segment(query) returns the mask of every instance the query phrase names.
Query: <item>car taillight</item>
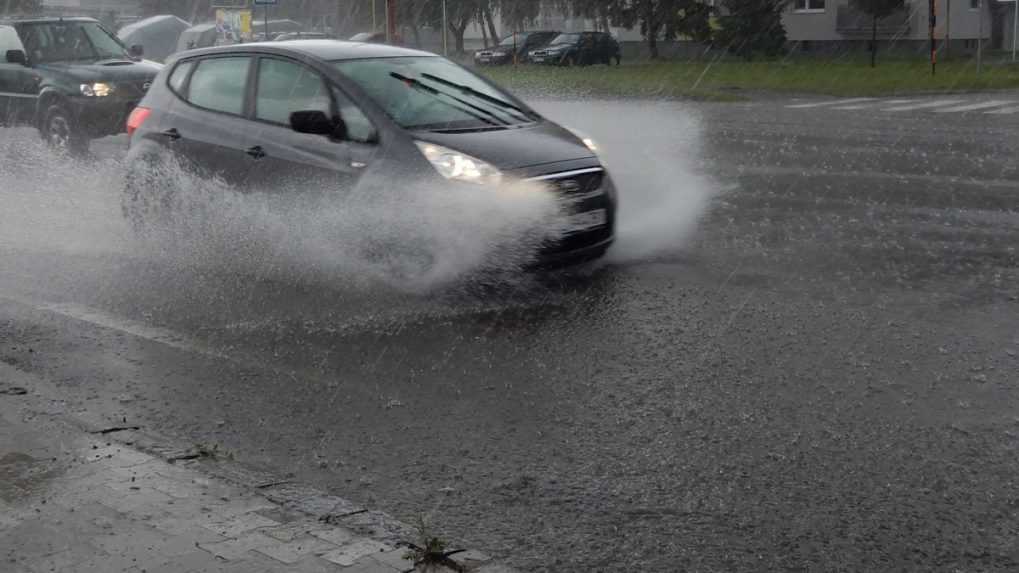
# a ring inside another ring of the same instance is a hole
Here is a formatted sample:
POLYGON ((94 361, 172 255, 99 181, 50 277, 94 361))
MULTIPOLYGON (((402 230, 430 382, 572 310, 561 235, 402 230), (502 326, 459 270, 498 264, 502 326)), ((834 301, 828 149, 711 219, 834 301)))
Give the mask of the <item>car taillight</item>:
POLYGON ((144 122, 152 111, 148 108, 138 106, 133 109, 128 118, 126 128, 129 136, 133 134, 144 122))

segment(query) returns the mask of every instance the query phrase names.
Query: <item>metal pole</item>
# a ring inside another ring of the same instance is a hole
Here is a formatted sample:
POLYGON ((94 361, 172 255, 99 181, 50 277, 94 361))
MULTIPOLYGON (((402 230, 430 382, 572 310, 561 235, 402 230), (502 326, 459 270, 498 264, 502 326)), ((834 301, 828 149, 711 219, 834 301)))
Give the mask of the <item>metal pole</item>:
POLYGON ((929 32, 931 68, 932 76, 936 74, 936 52, 935 29, 937 17, 936 12, 936 0, 929 0, 929 7, 930 11, 929 18, 929 32))
POLYGON ((946 61, 950 58, 951 42, 950 23, 951 25, 951 0, 946 0, 946 20, 945 43, 945 57, 946 61))
POLYGON ((977 72, 978 74, 982 73, 982 48, 984 40, 984 12, 985 10, 983 2, 985 0, 978 0, 979 18, 979 27, 977 51, 977 72))
POLYGON ((372 24, 372 30, 373 32, 377 31, 377 8, 376 3, 377 5, 377 0, 371 0, 372 24))
POLYGON ((447 33, 448 29, 447 8, 447 0, 442 0, 442 31, 443 53, 444 56, 448 56, 448 42, 447 33))
POLYGON ((389 26, 390 18, 390 13, 389 15, 390 8, 390 4, 389 0, 384 0, 384 6, 385 8, 384 12, 386 32, 386 44, 391 43, 390 30, 390 24, 389 26))
POLYGON ((269 41, 269 6, 267 3, 264 8, 264 34, 263 41, 269 41))
POLYGON ((1013 12, 1014 19, 1013 26, 1012 49, 1012 62, 1016 62, 1017 52, 1017 36, 1019 36, 1019 0, 1013 0, 1014 11, 1013 12))

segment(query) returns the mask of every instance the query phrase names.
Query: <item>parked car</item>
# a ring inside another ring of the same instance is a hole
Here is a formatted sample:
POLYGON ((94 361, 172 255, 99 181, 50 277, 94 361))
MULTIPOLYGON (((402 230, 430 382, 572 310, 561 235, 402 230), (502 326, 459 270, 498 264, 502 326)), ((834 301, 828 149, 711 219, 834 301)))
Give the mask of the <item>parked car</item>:
POLYGON ((125 118, 144 96, 161 66, 156 63, 141 60, 141 46, 126 47, 97 21, 90 18, 41 18, 0 22, 0 108, 0 125, 31 125, 37 127, 44 139, 55 147, 78 151, 87 150, 89 140, 123 131, 125 118))
POLYGON ((513 63, 515 55, 518 62, 524 62, 528 60, 528 54, 532 51, 545 46, 560 33, 554 31, 529 31, 512 34, 503 39, 496 47, 479 50, 474 54, 474 62, 478 65, 501 65, 513 63))
POLYGON ((610 64, 614 59, 617 65, 621 62, 621 54, 619 42, 609 34, 604 32, 577 32, 560 34, 549 43, 546 47, 529 52, 529 57, 532 62, 559 65, 573 65, 610 64))
POLYGON ((312 40, 238 45, 192 51, 173 57, 127 122, 132 160, 125 189, 124 211, 137 228, 144 228, 168 201, 145 182, 147 162, 169 151, 197 173, 217 177, 243 191, 273 191, 331 186, 348 189, 366 173, 402 173, 417 181, 432 179, 455 185, 486 185, 512 179, 539 181, 572 200, 572 227, 562 239, 543 248, 540 261, 549 263, 601 256, 613 241, 616 197, 612 181, 596 154, 594 143, 542 117, 513 95, 464 68, 434 54, 387 45, 312 40))
POLYGON ((241 39, 235 30, 219 26, 214 21, 195 25, 183 31, 178 38, 177 51, 182 51, 200 48, 240 43, 241 39))
POLYGON ((351 37, 350 41, 354 42, 371 43, 386 43, 386 32, 361 32, 351 37))
POLYGON ((178 41, 182 33, 189 28, 191 24, 173 15, 157 15, 126 25, 117 31, 118 38, 126 45, 139 45, 143 46, 146 57, 158 61, 162 61, 177 51, 178 41))

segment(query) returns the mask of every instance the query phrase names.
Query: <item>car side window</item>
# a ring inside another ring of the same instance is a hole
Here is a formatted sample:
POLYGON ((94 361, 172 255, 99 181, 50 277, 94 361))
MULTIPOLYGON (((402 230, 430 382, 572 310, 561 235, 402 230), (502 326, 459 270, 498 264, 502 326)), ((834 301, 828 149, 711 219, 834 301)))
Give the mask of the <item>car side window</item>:
POLYGON ((186 61, 178 63, 168 79, 168 84, 172 91, 183 96, 185 84, 189 73, 194 65, 194 61, 186 61))
POLYGON ((212 110, 239 115, 244 112, 244 103, 250 58, 246 56, 223 57, 200 60, 190 78, 187 100, 194 105, 212 110))
POLYGON ((14 50, 24 51, 24 48, 18 36, 17 32, 13 27, 0 25, 0 63, 6 63, 6 55, 7 51, 14 50))
POLYGON ((367 143, 374 142, 377 138, 377 131, 374 125, 371 121, 352 100, 339 90, 334 88, 334 93, 336 97, 337 105, 340 116, 346 125, 348 139, 358 142, 367 143))
POLYGON ((285 125, 290 125, 290 114, 299 111, 321 111, 327 115, 332 115, 332 100, 323 78, 316 72, 306 66, 290 61, 272 58, 260 58, 258 68, 258 80, 255 107, 255 114, 257 119, 285 125))

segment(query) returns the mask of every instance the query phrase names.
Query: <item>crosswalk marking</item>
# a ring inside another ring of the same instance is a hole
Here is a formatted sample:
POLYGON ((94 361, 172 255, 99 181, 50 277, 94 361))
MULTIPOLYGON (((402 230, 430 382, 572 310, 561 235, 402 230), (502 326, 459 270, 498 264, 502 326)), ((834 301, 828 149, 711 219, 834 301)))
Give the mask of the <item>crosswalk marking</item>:
POLYGON ((843 110, 857 110, 871 108, 880 105, 898 105, 915 102, 919 100, 904 99, 906 100, 873 101, 862 104, 843 106, 834 107, 830 109, 843 110))
POLYGON ((802 104, 790 105, 785 107, 792 109, 800 109, 827 106, 848 104, 874 100, 874 98, 853 98, 851 99, 817 102, 802 104))
POLYGON ((927 109, 947 106, 961 103, 965 100, 954 99, 956 100, 939 100, 916 104, 907 105, 888 108, 885 108, 881 111, 892 112, 909 111, 921 109, 927 109))
POLYGON ((841 99, 787 105, 783 106, 790 109, 809 109, 845 111, 856 111, 865 110, 871 113, 882 112, 897 112, 922 111, 941 114, 977 112, 983 114, 1007 115, 1019 113, 1019 99, 984 99, 978 96, 967 99, 960 97, 949 99, 937 99, 916 97, 905 99, 887 99, 868 97, 841 99))
POLYGON ((1005 114, 1012 114, 1019 113, 1019 106, 1014 106, 1010 107, 1007 107, 992 111, 986 112, 984 113, 991 114, 996 114, 1000 115, 1005 114))
POLYGON ((993 100, 974 104, 938 109, 934 110, 937 113, 945 113, 966 112, 997 107, 1015 102, 1015 100, 993 100))

